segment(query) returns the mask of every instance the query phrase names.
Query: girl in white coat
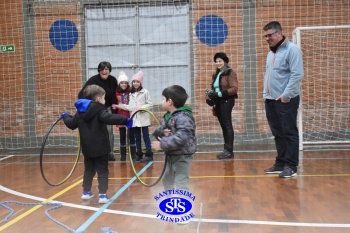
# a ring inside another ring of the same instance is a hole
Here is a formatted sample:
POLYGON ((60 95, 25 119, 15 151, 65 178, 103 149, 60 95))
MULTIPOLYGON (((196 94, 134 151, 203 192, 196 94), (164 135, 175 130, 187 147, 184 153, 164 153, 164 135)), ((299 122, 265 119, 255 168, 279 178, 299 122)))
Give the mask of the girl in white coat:
MULTIPOLYGON (((153 155, 149 133, 150 119, 149 113, 145 112, 138 112, 133 118, 133 126, 130 131, 131 137, 134 136, 136 140, 136 157, 133 162, 139 162, 153 161, 153 155), (143 156, 141 141, 141 134, 142 134, 146 149, 146 153, 144 159, 143 156)), ((129 105, 123 104, 117 105, 118 108, 130 111, 132 115, 141 108, 151 110, 153 105, 151 101, 150 95, 148 91, 142 87, 143 74, 141 70, 132 77, 132 85, 131 90, 129 96, 129 105)))

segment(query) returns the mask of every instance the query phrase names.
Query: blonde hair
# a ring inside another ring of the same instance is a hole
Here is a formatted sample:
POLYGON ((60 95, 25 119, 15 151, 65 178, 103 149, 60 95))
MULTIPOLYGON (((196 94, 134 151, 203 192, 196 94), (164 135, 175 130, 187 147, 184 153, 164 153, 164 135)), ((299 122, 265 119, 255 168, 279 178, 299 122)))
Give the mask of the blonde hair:
POLYGON ((92 84, 93 85, 89 85, 83 90, 84 98, 93 100, 95 101, 97 97, 102 97, 106 93, 104 89, 98 85, 92 84))

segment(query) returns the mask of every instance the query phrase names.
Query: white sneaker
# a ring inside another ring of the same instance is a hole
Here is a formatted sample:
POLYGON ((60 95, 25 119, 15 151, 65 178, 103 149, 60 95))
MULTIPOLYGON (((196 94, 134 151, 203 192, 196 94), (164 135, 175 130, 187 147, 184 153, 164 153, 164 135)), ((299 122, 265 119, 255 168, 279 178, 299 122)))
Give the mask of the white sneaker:
POLYGON ((108 196, 106 195, 108 194, 99 194, 99 202, 100 204, 104 204, 108 202, 109 200, 108 196))
POLYGON ((83 191, 81 199, 82 198, 84 200, 89 200, 95 195, 90 191, 83 191))

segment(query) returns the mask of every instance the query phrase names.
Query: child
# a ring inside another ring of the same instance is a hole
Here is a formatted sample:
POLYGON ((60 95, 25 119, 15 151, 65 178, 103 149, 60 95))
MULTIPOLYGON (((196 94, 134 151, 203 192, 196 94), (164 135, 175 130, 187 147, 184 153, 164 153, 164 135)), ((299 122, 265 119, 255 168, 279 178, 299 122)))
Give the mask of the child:
POLYGON ((193 156, 196 150, 196 137, 195 133, 196 127, 194 118, 190 107, 184 105, 188 97, 186 91, 182 86, 174 85, 164 89, 162 93, 163 97, 162 106, 166 112, 163 118, 161 125, 154 131, 153 136, 160 141, 152 142, 152 147, 157 150, 162 149, 168 157, 168 159, 164 175, 162 179, 164 190, 170 190, 174 188, 175 185, 177 189, 189 191, 189 187, 188 183, 189 179, 189 171, 193 156))
POLYGON ((73 130, 77 128, 79 129, 81 146, 84 157, 84 168, 83 187, 82 200, 90 200, 94 195, 91 191, 93 177, 97 171, 98 177, 99 203, 103 204, 109 201, 108 197, 106 193, 108 188, 108 156, 111 150, 109 140, 109 136, 107 128, 107 124, 111 125, 116 124, 132 126, 132 120, 129 118, 108 112, 105 106, 105 90, 101 87, 95 84, 86 86, 83 92, 84 96, 84 99, 78 99, 75 103, 77 110, 76 114, 72 116, 65 112, 61 116, 63 119, 66 126, 73 130))
MULTIPOLYGON (((140 112, 133 117, 133 127, 130 131, 131 137, 134 135, 136 142, 136 157, 134 161, 135 162, 141 161, 139 162, 153 161, 153 154, 149 134, 150 117, 149 113, 145 112, 140 112), (146 153, 144 158, 142 158, 143 155, 141 143, 141 131, 146 149, 146 153)), ((142 87, 143 74, 141 70, 132 77, 132 86, 129 97, 129 105, 125 104, 120 104, 116 106, 120 109, 129 110, 132 116, 138 109, 142 108, 150 110, 153 105, 151 101, 150 95, 148 91, 142 87)))
MULTIPOLYGON (((116 95, 117 103, 120 104, 129 104, 129 101, 130 87, 128 83, 128 78, 125 73, 121 71, 117 80, 118 84, 118 86, 116 89, 116 95)), ((121 157, 120 160, 122 161, 126 161, 126 144, 127 146, 126 137, 126 129, 125 125, 118 125, 119 129, 120 139, 120 153, 121 157)), ((136 151, 135 138, 133 137, 129 137, 130 139, 130 147, 132 158, 136 157, 135 156, 136 151)), ((125 116, 129 118, 131 113, 127 110, 119 109, 117 113, 121 115, 125 116)), ((112 109, 117 109, 117 105, 112 104, 112 109)))

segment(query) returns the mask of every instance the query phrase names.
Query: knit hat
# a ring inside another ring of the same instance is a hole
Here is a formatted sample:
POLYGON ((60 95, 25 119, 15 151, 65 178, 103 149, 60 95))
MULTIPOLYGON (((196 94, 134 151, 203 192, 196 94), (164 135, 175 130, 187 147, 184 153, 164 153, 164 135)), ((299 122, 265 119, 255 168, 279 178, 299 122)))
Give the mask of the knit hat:
POLYGON ((213 59, 215 63, 217 58, 221 58, 225 63, 229 63, 229 59, 226 54, 227 53, 221 52, 219 52, 215 54, 213 59))
POLYGON ((121 82, 125 81, 128 82, 128 78, 125 73, 126 72, 121 71, 118 78, 117 77, 118 84, 119 86, 120 82, 121 82))
POLYGON ((142 83, 143 79, 143 73, 144 72, 140 71, 138 72, 132 77, 132 81, 137 80, 141 83, 142 83))

